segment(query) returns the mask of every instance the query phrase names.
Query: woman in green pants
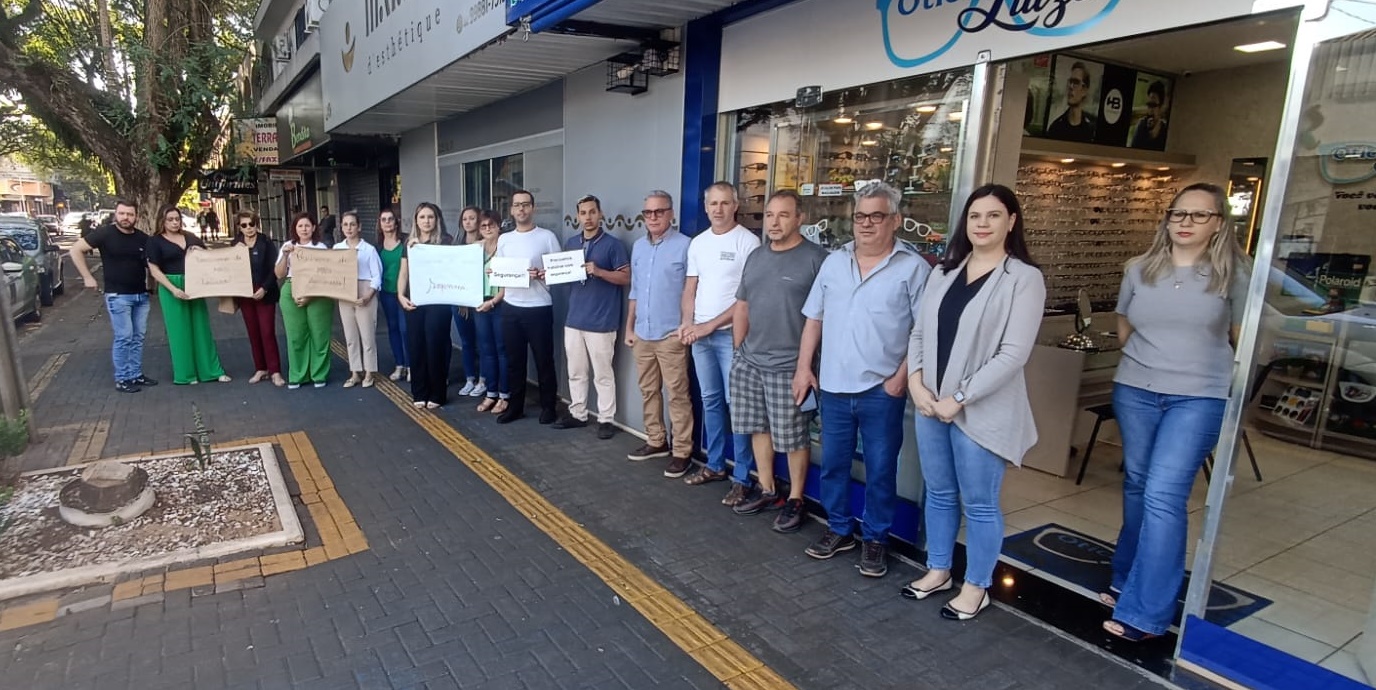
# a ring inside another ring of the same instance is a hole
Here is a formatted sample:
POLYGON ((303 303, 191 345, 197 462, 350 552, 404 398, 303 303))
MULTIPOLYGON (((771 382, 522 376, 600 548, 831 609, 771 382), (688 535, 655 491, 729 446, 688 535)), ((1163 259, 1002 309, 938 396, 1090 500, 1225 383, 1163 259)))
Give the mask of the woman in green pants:
POLYGON ((160 209, 154 235, 148 242, 145 254, 150 274, 159 285, 159 301, 168 340, 175 384, 185 385, 208 381, 227 382, 231 380, 223 371, 210 325, 205 299, 189 299, 184 289, 185 258, 188 251, 204 250, 202 238, 183 232, 181 211, 174 205, 165 205, 160 209))
POLYGON ((330 342, 335 305, 333 300, 320 297, 293 297, 291 275, 292 252, 297 248, 328 249, 321 241, 321 232, 312 215, 304 212, 292 216, 290 238, 281 247, 275 270, 281 284, 280 305, 288 346, 288 389, 297 389, 304 383, 311 383, 317 388, 325 387, 330 367, 330 342))

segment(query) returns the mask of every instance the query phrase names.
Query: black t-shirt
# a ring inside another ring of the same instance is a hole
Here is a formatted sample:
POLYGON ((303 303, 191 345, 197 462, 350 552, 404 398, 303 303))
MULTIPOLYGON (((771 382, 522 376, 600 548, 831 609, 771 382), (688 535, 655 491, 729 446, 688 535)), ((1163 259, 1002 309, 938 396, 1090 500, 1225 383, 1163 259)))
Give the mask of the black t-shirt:
POLYGON ((974 281, 967 284, 967 269, 963 267, 957 277, 943 297, 938 312, 937 345, 937 386, 941 387, 945 372, 959 327, 960 320, 967 305, 978 293, 993 271, 989 271, 974 281))
POLYGON ((94 230, 85 238, 88 245, 99 250, 102 262, 106 293, 121 294, 141 294, 147 292, 147 281, 145 253, 149 236, 136 229, 129 233, 121 232, 115 225, 107 225, 94 230))
MULTIPOLYGON (((185 271, 185 258, 186 250, 161 235, 151 237, 148 241, 146 252, 148 264, 156 266, 166 275, 183 275, 185 271)), ((182 233, 188 248, 194 246, 205 247, 204 243, 198 236, 182 233)))
POLYGON ((1079 125, 1075 125, 1070 122, 1068 110, 1054 120, 1047 129, 1047 136, 1056 140, 1087 142, 1093 141, 1095 134, 1095 120, 1086 111, 1081 113, 1082 118, 1079 125))

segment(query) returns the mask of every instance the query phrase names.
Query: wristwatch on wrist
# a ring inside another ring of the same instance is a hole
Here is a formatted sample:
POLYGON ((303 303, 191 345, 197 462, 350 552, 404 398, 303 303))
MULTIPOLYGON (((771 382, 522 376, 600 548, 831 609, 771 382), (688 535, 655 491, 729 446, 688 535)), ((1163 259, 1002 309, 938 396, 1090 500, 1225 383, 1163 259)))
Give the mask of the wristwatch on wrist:
POLYGON ((967 398, 963 391, 957 390, 952 396, 953 400, 959 404, 964 405, 967 399, 967 398))

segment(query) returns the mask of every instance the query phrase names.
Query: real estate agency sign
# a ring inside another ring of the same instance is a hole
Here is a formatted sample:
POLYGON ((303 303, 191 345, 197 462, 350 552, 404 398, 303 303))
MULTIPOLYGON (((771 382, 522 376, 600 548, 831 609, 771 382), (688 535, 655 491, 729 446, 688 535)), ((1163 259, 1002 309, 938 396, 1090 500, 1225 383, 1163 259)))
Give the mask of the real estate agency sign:
POLYGON ((321 22, 321 69, 326 100, 325 127, 333 129, 504 34, 507 30, 504 0, 355 0, 331 3, 321 22))

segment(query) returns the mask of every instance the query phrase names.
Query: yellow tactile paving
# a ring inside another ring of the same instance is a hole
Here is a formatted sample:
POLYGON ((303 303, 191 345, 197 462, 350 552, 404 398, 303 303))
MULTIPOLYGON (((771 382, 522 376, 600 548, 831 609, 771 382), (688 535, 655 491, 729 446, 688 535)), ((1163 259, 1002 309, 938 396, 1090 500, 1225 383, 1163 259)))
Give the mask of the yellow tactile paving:
POLYGON ((28 385, 29 391, 30 404, 36 403, 39 398, 43 393, 70 356, 70 353, 63 352, 49 357, 36 373, 28 385))
MULTIPOLYGON (((407 394, 391 381, 383 380, 377 385, 380 391, 530 521, 599 577, 614 591, 702 666, 730 688, 769 690, 787 690, 794 687, 686 604, 566 515, 532 488, 431 412, 413 407, 407 394)), ((342 346, 336 342, 331 345, 337 355, 346 356, 342 346)))

